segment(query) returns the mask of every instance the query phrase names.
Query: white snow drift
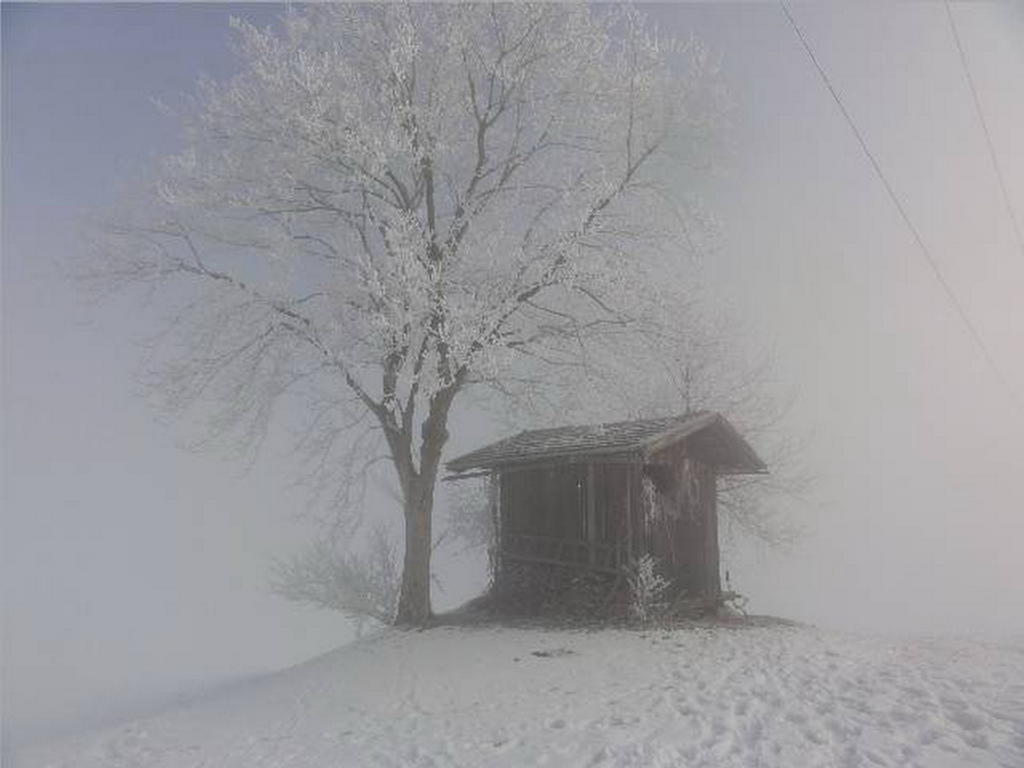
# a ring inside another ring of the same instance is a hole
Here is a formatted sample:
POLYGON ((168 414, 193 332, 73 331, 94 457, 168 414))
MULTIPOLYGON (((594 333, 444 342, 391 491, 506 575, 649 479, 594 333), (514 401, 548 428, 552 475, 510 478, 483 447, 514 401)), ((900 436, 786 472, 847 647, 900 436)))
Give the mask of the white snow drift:
POLYGON ((19 768, 58 767, 264 768, 338 766, 727 766, 758 767, 827 766, 1024 767, 1024 638, 1001 643, 962 639, 888 639, 832 634, 805 627, 764 626, 739 628, 705 627, 667 631, 566 631, 495 628, 440 628, 419 632, 388 631, 279 674, 257 680, 168 713, 68 743, 24 751, 15 762, 19 768))

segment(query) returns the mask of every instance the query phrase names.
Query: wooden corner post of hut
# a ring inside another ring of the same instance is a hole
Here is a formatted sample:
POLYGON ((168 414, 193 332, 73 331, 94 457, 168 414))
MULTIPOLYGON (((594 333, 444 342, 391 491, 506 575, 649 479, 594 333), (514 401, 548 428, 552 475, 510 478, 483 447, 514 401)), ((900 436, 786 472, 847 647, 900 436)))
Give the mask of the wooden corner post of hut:
POLYGON ((488 502, 495 529, 495 546, 491 561, 495 590, 515 589, 538 592, 535 606, 579 580, 579 574, 604 575, 618 582, 628 566, 643 555, 651 555, 679 594, 698 599, 715 599, 720 593, 716 479, 719 474, 764 473, 767 468, 751 447, 719 413, 703 412, 676 417, 527 431, 448 461, 449 479, 485 476, 489 478, 488 502))

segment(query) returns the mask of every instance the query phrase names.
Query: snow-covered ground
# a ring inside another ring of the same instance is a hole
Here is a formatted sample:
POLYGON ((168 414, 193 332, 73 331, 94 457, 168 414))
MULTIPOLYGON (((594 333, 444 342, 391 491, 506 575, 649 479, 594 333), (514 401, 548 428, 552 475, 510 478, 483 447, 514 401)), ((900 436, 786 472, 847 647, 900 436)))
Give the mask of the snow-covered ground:
POLYGON ((387 631, 281 673, 241 685, 173 711, 71 742, 23 751, 15 766, 210 768, 425 766, 685 766, 800 767, 909 766, 961 768, 968 766, 1024 767, 1024 638, 1003 642, 957 639, 890 639, 836 634, 805 627, 765 626, 648 630, 563 631, 519 628, 438 628, 420 632, 387 631))

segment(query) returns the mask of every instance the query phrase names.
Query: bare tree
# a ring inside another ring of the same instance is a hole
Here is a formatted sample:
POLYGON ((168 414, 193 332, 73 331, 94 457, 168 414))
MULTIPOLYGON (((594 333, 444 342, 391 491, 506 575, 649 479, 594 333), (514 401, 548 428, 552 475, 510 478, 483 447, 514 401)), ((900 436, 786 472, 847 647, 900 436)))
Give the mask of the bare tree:
POLYGON ((806 530, 800 513, 810 506, 808 496, 813 480, 804 462, 802 436, 788 423, 793 397, 776 379, 775 363, 770 354, 746 352, 743 335, 725 318, 713 316, 706 308, 694 304, 684 316, 686 321, 670 333, 653 334, 639 341, 640 349, 623 350, 615 357, 621 372, 603 379, 593 400, 608 405, 618 402, 624 417, 643 417, 708 410, 725 413, 757 449, 769 468, 768 474, 746 475, 721 475, 718 479, 718 507, 725 537, 739 536, 774 547, 796 544, 806 530), (654 366, 643 367, 643 360, 657 360, 654 366))
POLYGON ((453 406, 461 394, 480 384, 511 397, 548 397, 555 385, 600 377, 609 350, 674 327, 681 283, 668 272, 667 243, 677 252, 693 219, 665 195, 656 165, 701 160, 713 138, 721 101, 713 66, 700 45, 661 39, 634 10, 580 5, 321 5, 287 13, 279 33, 235 21, 240 74, 224 82, 205 81, 184 113, 188 146, 164 163, 145 204, 113 226, 92 271, 108 281, 149 285, 180 304, 168 334, 153 356, 160 401, 175 414, 197 408, 212 438, 227 438, 255 451, 285 396, 305 421, 302 441, 310 474, 323 478, 339 467, 351 481, 383 455, 396 473, 404 512, 405 546, 396 622, 418 624, 430 618, 430 562, 435 488, 453 406), (346 464, 337 451, 355 445, 346 464))
MULTIPOLYGON (((665 416, 708 410, 723 412, 755 446, 769 468, 769 474, 718 476, 718 504, 723 534, 730 538, 737 536, 773 547, 794 545, 806 531, 800 512, 811 506, 809 497, 813 480, 804 463, 801 436, 788 422, 793 396, 781 390, 771 355, 744 355, 743 335, 725 319, 711 321, 709 311, 694 301, 677 311, 678 329, 653 332, 638 338, 606 339, 602 376, 585 377, 574 386, 554 387, 546 400, 533 399, 513 413, 496 409, 493 415, 508 418, 507 429, 521 428, 525 416, 535 428, 557 423, 580 423, 665 416)), ((493 524, 485 486, 464 482, 448 501, 450 535, 470 548, 492 544, 493 524)))
POLYGON ((325 538, 318 540, 308 548, 286 559, 275 561, 272 585, 275 592, 287 599, 319 608, 339 611, 359 621, 369 619, 386 624, 393 622, 397 607, 400 577, 396 553, 388 532, 381 526, 376 526, 371 534, 367 552, 363 555, 340 549, 337 543, 325 538))
MULTIPOLYGON (((766 475, 721 475, 718 479, 718 506, 725 536, 739 535, 773 547, 793 545, 806 531, 800 512, 811 506, 808 497, 813 481, 804 461, 802 436, 788 423, 793 397, 776 379, 776 366, 770 354, 745 352, 744 339, 734 326, 721 316, 714 320, 702 307, 695 307, 682 332, 660 336, 657 373, 638 380, 626 372, 610 381, 630 381, 629 399, 637 416, 709 410, 723 412, 757 448, 770 470, 766 475)), ((617 393, 613 390, 601 396, 612 402, 617 393)))

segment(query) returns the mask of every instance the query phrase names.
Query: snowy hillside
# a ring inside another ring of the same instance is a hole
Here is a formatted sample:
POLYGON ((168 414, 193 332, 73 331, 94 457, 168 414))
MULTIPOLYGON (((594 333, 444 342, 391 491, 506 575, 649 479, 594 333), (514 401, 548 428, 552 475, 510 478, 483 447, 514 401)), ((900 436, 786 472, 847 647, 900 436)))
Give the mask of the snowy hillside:
POLYGON ((388 631, 296 667, 165 714, 65 744, 25 751, 16 761, 17 768, 62 767, 261 768, 337 766, 743 766, 821 766, 1024 767, 1024 639, 1001 643, 966 640, 896 640, 834 634, 804 627, 764 626, 739 628, 709 627, 668 631, 566 631, 495 628, 439 628, 421 632, 388 631))

